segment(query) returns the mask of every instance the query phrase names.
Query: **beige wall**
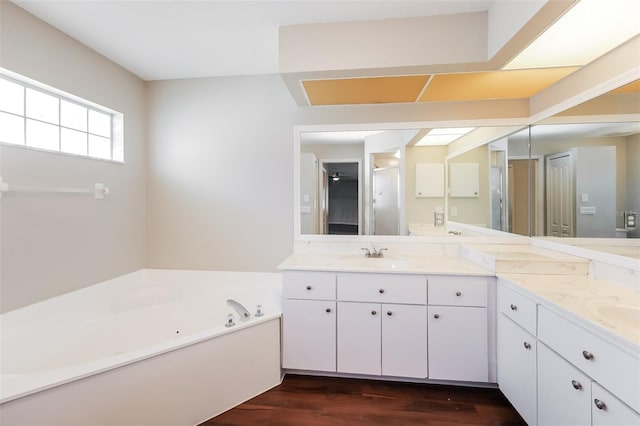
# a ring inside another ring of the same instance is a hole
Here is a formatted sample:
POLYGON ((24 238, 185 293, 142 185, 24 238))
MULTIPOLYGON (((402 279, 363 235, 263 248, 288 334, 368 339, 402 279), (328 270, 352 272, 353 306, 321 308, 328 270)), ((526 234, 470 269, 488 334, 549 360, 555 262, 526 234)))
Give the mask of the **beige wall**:
POLYGON ((490 223, 489 168, 489 160, 488 145, 484 145, 455 157, 449 160, 449 164, 454 163, 478 163, 479 167, 479 196, 476 198, 467 198, 449 197, 448 202, 449 216, 449 220, 462 223, 487 227, 490 227, 490 223), (453 207, 457 208, 458 215, 455 218, 451 213, 453 207))
POLYGON ((246 76, 163 81, 149 83, 149 161, 147 265, 151 267, 187 269, 262 271, 275 271, 278 264, 291 253, 293 245, 293 133, 297 108, 278 75, 246 76))
POLYGON ((7 1, 0 1, 0 66, 125 114, 125 165, 0 145, 0 174, 6 183, 18 185, 53 186, 91 188, 94 182, 102 182, 111 189, 111 194, 102 201, 80 196, 6 193, 0 202, 1 221, 0 230, 1 259, 0 288, 2 312, 67 292, 144 267, 145 215, 146 113, 144 82, 90 49, 7 1))

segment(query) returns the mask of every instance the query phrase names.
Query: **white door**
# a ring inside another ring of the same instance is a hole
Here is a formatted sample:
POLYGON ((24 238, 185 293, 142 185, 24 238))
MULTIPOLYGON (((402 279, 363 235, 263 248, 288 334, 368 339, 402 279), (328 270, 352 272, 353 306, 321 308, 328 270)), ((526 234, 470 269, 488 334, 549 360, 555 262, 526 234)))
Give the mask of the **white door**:
POLYGON ((427 378, 427 307, 416 305, 382 304, 382 375, 401 377, 427 378))
POLYGON ((282 360, 283 368, 324 371, 336 371, 336 301, 298 300, 284 299, 283 304, 283 322, 282 333, 283 347, 282 360))
POLYGON ((338 302, 337 347, 337 371, 346 373, 381 375, 381 327, 380 316, 381 305, 376 303, 338 302))
POLYGON ((488 382, 488 344, 487 321, 487 308, 481 307, 429 306, 428 313, 429 378, 434 379, 488 382))
POLYGON ((543 344, 538 344, 537 349, 538 377, 538 424, 543 425, 570 426, 589 425, 591 421, 590 397, 591 391, 591 379, 543 344))
POLYGON ((373 172, 373 211, 374 235, 399 235, 399 169, 395 167, 375 169, 373 172))
POLYGON ((574 222, 575 210, 575 191, 573 155, 569 152, 546 156, 546 171, 547 235, 559 237, 575 237, 575 226, 574 222))
POLYGON ((497 344, 497 372, 499 388, 526 422, 530 425, 536 425, 537 421, 536 352, 536 339, 509 319, 500 313, 498 317, 497 344))

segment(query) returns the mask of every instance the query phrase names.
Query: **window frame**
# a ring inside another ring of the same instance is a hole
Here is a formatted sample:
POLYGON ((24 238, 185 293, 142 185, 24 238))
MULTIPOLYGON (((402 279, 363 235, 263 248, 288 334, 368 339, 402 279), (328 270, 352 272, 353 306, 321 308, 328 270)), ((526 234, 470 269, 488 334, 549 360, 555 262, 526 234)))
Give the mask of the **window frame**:
POLYGON ((124 115, 119 112, 55 88, 41 83, 0 67, 0 78, 9 82, 21 86, 23 94, 23 102, 21 114, 0 109, 1 113, 23 119, 22 144, 0 141, 0 145, 5 146, 40 151, 93 160, 110 162, 120 164, 125 164, 125 154, 123 132, 124 115), (56 98, 58 107, 57 123, 27 116, 27 89, 56 98), (27 145, 27 129, 29 120, 57 127, 57 149, 51 149, 35 146, 27 145), (62 124, 62 105, 63 101, 86 109, 86 130, 81 130, 62 124), (63 138, 62 140, 63 129, 83 133, 86 137, 86 153, 78 153, 62 151, 63 138), (90 130, 90 111, 109 116, 109 138, 90 130), (91 156, 89 143, 91 136, 108 139, 109 143, 109 158, 91 156), (117 148, 121 151, 120 158, 114 159, 117 148))

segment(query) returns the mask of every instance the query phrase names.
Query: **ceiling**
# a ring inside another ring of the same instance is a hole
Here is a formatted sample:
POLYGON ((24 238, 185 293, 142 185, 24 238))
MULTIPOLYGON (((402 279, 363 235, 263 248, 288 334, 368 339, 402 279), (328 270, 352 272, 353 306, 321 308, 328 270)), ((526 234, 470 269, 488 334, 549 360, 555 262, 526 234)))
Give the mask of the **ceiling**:
POLYGON ((581 51, 592 44, 579 31, 588 30, 602 40, 614 32, 617 45, 638 33, 636 13, 621 13, 619 6, 630 5, 640 14, 640 0, 606 0, 607 6, 597 12, 603 19, 577 15, 579 29, 555 35, 551 41, 568 41, 570 48, 535 51, 536 42, 559 27, 555 23, 569 19, 573 13, 603 5, 604 0, 293 0, 286 1, 210 0, 191 1, 187 0, 10 0, 15 4, 50 24, 147 81, 237 75, 280 74, 296 102, 301 106, 388 104, 515 99, 530 98, 577 70, 589 60, 581 51), (600 21, 616 22, 621 31, 604 31, 598 26, 600 21), (529 51, 533 51, 534 65, 514 65, 529 51), (569 52, 579 52, 581 59, 577 60, 569 52))
POLYGON ((278 33, 279 26, 314 23, 358 21, 487 11, 493 1, 477 0, 401 0, 313 1, 309 0, 277 1, 211 0, 197 1, 175 0, 119 1, 118 0, 66 1, 11 0, 17 5, 76 39, 145 80, 157 80, 232 75, 245 75, 278 73, 278 33))

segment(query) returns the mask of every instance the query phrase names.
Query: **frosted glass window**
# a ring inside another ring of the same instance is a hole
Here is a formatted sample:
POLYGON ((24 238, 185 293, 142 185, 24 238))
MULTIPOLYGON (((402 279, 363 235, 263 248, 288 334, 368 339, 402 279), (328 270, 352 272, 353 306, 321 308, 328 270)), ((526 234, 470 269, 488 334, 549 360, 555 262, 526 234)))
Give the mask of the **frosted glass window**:
POLYGON ((80 131, 63 128, 61 130, 61 141, 60 150, 63 152, 80 155, 87 155, 87 133, 80 131))
POLYGON ((27 119, 26 132, 26 145, 31 147, 59 151, 59 140, 60 130, 59 126, 54 125, 34 120, 27 119))
POLYGON ((20 145, 26 148, 35 148, 120 162, 124 162, 123 115, 93 103, 18 75, 0 70, 0 144, 20 145))
POLYGON ((24 145, 25 141, 24 136, 24 118, 16 115, 0 112, 0 142, 8 143, 11 144, 24 145))
POLYGON ((0 111, 10 112, 10 113, 22 115, 24 114, 24 87, 16 83, 4 79, 0 79, 0 111))
POLYGON ((111 135, 111 116, 94 110, 89 110, 89 133, 90 133, 109 138, 111 135))
POLYGON ((62 126, 86 132, 87 130, 87 116, 88 112, 87 108, 77 104, 63 100, 61 100, 61 124, 62 126))
POLYGON ((89 156, 98 158, 107 159, 111 159, 111 140, 108 138, 101 137, 89 134, 89 156))
POLYGON ((59 98, 33 89, 27 88, 26 91, 26 109, 27 117, 55 124, 59 124, 59 98))

